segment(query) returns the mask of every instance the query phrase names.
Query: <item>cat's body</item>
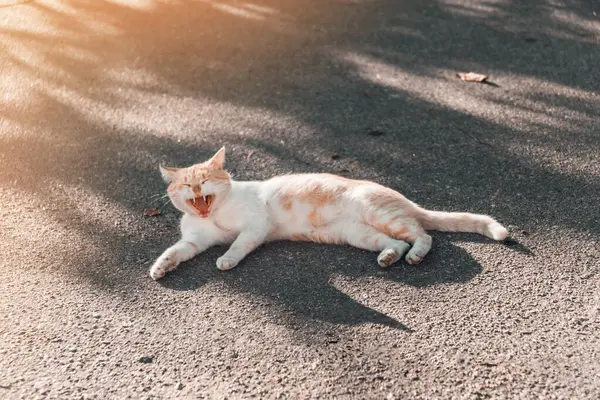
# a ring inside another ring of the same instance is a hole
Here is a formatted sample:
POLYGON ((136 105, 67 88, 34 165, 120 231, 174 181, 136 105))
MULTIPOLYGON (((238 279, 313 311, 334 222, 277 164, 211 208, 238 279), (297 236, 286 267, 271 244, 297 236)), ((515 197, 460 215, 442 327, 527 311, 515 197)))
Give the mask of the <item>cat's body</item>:
POLYGON ((424 210, 397 192, 373 182, 352 180, 329 174, 307 174, 279 176, 266 181, 241 182, 233 181, 223 169, 224 149, 221 149, 212 159, 205 163, 182 169, 160 168, 164 178, 170 183, 168 191, 173 204, 184 213, 181 223, 181 240, 164 252, 152 266, 150 274, 153 279, 158 279, 181 263, 217 244, 231 244, 229 250, 217 260, 217 268, 224 270, 233 268, 249 253, 266 241, 275 240, 300 240, 324 243, 347 244, 363 249, 380 252, 377 263, 386 268, 406 254, 406 260, 412 264, 419 263, 431 247, 431 236, 427 235, 426 229, 449 231, 476 232, 497 240, 504 240, 507 235, 506 229, 488 216, 466 213, 449 213, 424 210))

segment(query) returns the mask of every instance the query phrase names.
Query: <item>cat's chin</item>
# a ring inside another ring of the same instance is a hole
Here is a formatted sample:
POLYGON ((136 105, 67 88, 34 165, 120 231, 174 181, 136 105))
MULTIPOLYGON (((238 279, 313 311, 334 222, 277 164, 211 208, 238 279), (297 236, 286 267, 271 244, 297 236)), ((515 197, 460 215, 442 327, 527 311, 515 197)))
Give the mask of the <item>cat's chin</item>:
POLYGON ((210 217, 211 213, 209 212, 202 213, 194 209, 193 211, 187 210, 185 210, 185 213, 195 217, 206 218, 210 217))

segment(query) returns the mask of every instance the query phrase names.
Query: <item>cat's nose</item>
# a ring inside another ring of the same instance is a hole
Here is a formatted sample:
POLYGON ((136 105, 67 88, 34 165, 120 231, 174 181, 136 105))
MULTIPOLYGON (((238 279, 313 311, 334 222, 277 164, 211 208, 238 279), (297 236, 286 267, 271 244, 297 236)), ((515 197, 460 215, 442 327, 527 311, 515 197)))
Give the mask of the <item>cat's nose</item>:
POLYGON ((200 196, 201 194, 201 190, 200 186, 193 186, 192 188, 195 195, 196 196, 200 196))

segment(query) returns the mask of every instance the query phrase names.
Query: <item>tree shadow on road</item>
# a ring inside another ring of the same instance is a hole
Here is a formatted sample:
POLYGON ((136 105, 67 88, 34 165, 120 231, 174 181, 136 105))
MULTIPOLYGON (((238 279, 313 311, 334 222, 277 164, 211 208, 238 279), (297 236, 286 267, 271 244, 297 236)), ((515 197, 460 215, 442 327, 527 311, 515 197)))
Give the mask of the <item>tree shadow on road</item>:
MULTIPOLYGON (((149 9, 126 7, 113 2, 69 0, 59 8, 40 3, 30 4, 56 32, 51 36, 42 31, 2 25, 0 36, 6 50, 1 59, 19 72, 7 79, 32 85, 22 101, 3 98, 0 113, 11 134, 0 138, 0 184, 34 198, 37 206, 52 203, 61 211, 57 222, 111 256, 103 265, 83 249, 64 260, 64 268, 102 287, 129 286, 147 279, 147 267, 175 235, 177 215, 167 205, 161 218, 144 219, 140 212, 163 187, 155 167, 162 160, 182 166, 201 160, 226 142, 230 150, 228 165, 240 179, 261 179, 280 172, 335 172, 354 178, 371 179, 395 188, 427 208, 491 213, 505 223, 559 227, 592 234, 600 234, 598 207, 588 206, 600 191, 600 182, 586 167, 600 148, 597 132, 600 104, 593 94, 598 89, 600 56, 588 5, 576 1, 571 9, 556 8, 546 1, 500 1, 482 8, 456 9, 443 2, 389 1, 347 3, 337 2, 257 0, 253 2, 212 1, 156 3, 149 9), (84 212, 76 206, 85 199, 47 189, 57 183, 91 193, 128 213, 132 226, 127 229, 100 223, 102 210, 84 212), (505 78, 500 88, 462 84, 454 76, 455 70, 491 70, 505 78), (527 94, 510 85, 511 75, 539 83, 527 94), (568 122, 555 117, 556 112, 569 117, 568 122), (555 18, 569 12, 570 18, 555 18)), ((371 322, 407 328, 397 321, 361 303, 330 282, 335 273, 354 279, 374 278, 419 288, 448 283, 468 282, 484 268, 470 254, 440 234, 432 252, 421 267, 400 266, 381 272, 374 262, 375 255, 348 248, 287 243, 266 245, 229 274, 216 271, 214 263, 221 249, 210 250, 205 257, 189 262, 163 281, 166 288, 191 291, 211 281, 221 281, 239 291, 265 297, 306 318, 344 324, 371 322)))

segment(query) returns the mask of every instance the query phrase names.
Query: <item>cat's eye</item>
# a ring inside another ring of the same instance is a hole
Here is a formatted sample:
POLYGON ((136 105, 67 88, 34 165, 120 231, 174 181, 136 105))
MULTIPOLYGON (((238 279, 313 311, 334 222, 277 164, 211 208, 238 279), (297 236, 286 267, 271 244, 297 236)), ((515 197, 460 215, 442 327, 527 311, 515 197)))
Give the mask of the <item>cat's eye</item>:
POLYGON ((204 180, 199 183, 202 184, 203 184, 209 181, 209 179, 204 179, 204 180))

